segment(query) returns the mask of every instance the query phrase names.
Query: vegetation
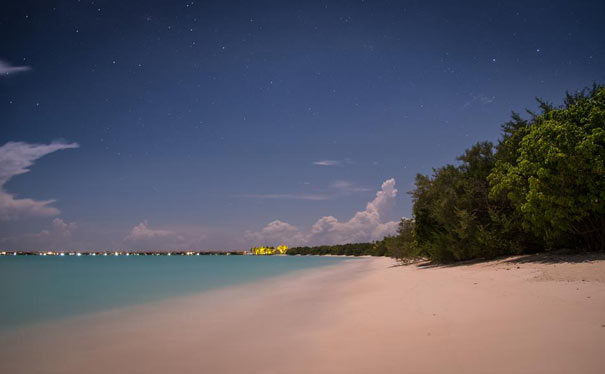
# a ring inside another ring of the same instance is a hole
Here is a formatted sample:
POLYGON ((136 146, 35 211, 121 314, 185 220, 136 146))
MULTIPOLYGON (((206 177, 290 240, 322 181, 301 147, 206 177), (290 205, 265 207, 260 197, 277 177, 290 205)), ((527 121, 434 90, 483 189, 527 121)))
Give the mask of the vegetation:
POLYGON ((288 251, 288 247, 284 245, 281 245, 276 248, 271 246, 268 246, 254 247, 250 249, 250 253, 254 255, 282 255, 287 253, 288 251))
POLYGON ((541 101, 542 114, 535 116, 526 126, 519 126, 517 139, 505 138, 502 147, 510 149, 511 156, 499 162, 490 177, 493 198, 505 194, 521 217, 524 230, 531 232, 543 241, 548 249, 562 245, 595 250, 605 248, 605 87, 594 86, 591 90, 567 96, 563 108, 555 108, 541 101))
POLYGON ((288 249, 287 254, 292 255, 333 255, 362 256, 366 255, 373 256, 385 256, 404 259, 419 257, 413 244, 413 221, 409 219, 403 219, 400 221, 397 235, 384 238, 383 240, 372 243, 354 243, 335 245, 328 245, 308 247, 295 247, 288 249))
POLYGON ((530 119, 526 120, 514 112, 511 120, 502 126, 503 136, 495 148, 489 141, 476 144, 459 157, 460 165, 447 165, 434 171, 433 176, 417 175, 416 188, 412 191, 414 216, 413 243, 418 254, 430 259, 444 262, 560 248, 600 250, 605 248, 605 86, 596 86, 573 95, 568 94, 563 106, 557 108, 539 99, 541 114, 530 113, 530 119))
POLYGON ((412 219, 402 218, 399 224, 397 235, 385 238, 383 241, 387 249, 385 255, 405 261, 412 260, 422 257, 422 255, 414 241, 414 230, 415 224, 412 219))
POLYGON ((351 244, 317 246, 311 247, 306 246, 304 247, 295 247, 288 249, 287 254, 290 255, 346 255, 351 256, 374 255, 378 255, 373 243, 349 243, 351 244))
POLYGON ((502 137, 495 146, 489 142, 480 142, 465 151, 458 159, 459 163, 434 169, 431 176, 417 174, 413 196, 413 219, 402 219, 397 234, 375 243, 363 243, 327 246, 290 248, 287 254, 316 254, 389 256, 404 260, 422 257, 435 261, 446 262, 564 248, 575 250, 605 250, 605 87, 595 85, 590 89, 567 95, 563 105, 557 107, 538 99, 540 113, 528 112, 530 116, 527 120, 516 113, 502 127, 502 137))

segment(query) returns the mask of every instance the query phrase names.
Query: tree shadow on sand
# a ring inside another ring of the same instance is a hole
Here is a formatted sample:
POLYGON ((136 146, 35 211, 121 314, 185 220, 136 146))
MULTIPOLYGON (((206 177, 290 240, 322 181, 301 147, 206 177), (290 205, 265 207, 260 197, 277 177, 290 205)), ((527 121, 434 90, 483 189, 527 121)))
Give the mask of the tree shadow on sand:
POLYGON ((532 263, 550 264, 567 263, 584 263, 596 261, 605 261, 605 252, 601 251, 601 252, 570 253, 568 252, 551 252, 519 256, 505 260, 503 263, 517 264, 532 263))
POLYGON ((428 260, 416 261, 394 265, 391 267, 413 265, 420 269, 446 268, 468 266, 484 263, 495 262, 499 262, 503 264, 515 265, 536 263, 541 264, 579 263, 587 263, 595 261, 605 261, 605 252, 595 252, 573 253, 569 251, 556 251, 554 252, 548 252, 522 255, 501 257, 488 259, 477 259, 448 263, 432 262, 428 260))

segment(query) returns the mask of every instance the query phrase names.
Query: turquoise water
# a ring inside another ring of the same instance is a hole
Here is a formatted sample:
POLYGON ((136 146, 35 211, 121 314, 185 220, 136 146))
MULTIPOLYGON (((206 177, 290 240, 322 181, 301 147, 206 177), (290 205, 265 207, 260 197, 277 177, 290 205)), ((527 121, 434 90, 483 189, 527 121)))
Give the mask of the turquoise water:
POLYGON ((343 259, 324 257, 307 257, 215 256, 84 256, 80 257, 0 256, 0 329, 72 315, 158 300, 189 293, 258 280, 267 277, 280 275, 297 270, 334 264, 343 259))

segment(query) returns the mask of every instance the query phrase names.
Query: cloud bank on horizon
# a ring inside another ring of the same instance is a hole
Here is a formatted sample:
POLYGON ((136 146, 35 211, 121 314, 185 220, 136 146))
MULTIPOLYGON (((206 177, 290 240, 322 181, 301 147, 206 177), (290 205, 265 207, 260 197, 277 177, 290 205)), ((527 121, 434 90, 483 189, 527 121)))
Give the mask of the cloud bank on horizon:
POLYGON ((391 178, 385 181, 373 200, 367 203, 365 210, 357 212, 354 216, 347 221, 341 222, 333 216, 325 216, 317 220, 312 226, 310 230, 302 230, 286 222, 276 220, 269 223, 258 232, 246 232, 246 239, 254 245, 271 245, 284 244, 292 246, 311 245, 322 245, 343 244, 355 242, 364 242, 376 240, 380 240, 386 236, 395 234, 399 221, 385 221, 389 210, 394 206, 397 193, 395 186, 395 179, 391 178))
POLYGON ((58 208, 49 205, 56 200, 47 200, 39 201, 27 198, 23 199, 18 199, 13 195, 4 189, 4 185, 14 176, 27 173, 36 160, 50 153, 60 150, 80 147, 77 143, 73 143, 53 142, 49 144, 31 144, 23 142, 9 142, 0 147, 0 221, 14 220, 30 216, 54 216, 60 213, 58 208))

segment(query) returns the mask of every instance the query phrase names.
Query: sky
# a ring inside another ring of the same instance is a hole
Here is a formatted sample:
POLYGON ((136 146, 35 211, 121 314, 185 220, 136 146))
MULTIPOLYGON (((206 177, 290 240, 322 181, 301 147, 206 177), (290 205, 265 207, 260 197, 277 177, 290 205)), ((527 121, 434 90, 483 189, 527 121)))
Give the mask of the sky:
POLYGON ((599 1, 241 1, 76 1, 6 1, 0 13, 0 250, 192 249, 197 250, 245 249, 253 245, 313 245, 377 240, 395 232, 398 219, 411 216, 414 176, 451 162, 475 141, 498 141, 500 126, 514 112, 535 107, 535 96, 559 105, 566 92, 605 81, 605 2, 599 1))

